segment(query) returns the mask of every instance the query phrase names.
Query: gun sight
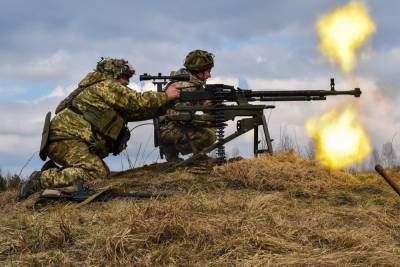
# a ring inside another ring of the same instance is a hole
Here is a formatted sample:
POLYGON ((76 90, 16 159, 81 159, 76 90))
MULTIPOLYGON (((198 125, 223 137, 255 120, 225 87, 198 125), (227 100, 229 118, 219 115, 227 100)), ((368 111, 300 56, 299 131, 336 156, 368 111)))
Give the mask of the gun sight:
POLYGON ((139 76, 139 78, 140 81, 151 80, 155 81, 156 80, 163 80, 182 81, 189 81, 190 79, 190 78, 189 74, 180 74, 167 76, 163 75, 160 73, 157 74, 159 75, 150 75, 146 73, 143 74, 139 76))

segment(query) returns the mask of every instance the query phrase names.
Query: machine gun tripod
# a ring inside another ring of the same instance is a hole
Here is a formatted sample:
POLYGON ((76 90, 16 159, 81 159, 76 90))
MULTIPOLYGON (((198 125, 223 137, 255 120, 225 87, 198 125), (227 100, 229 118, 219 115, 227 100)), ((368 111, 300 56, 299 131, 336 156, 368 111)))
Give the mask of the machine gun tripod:
POLYGON ((226 161, 225 150, 225 144, 241 135, 246 133, 251 130, 254 130, 253 151, 255 157, 259 154, 267 152, 271 154, 273 153, 272 140, 269 133, 267 121, 263 111, 266 109, 271 109, 276 107, 272 105, 255 105, 247 103, 241 103, 241 105, 229 105, 218 103, 213 106, 205 107, 200 105, 191 107, 180 107, 175 109, 181 113, 188 115, 184 116, 178 116, 169 118, 172 120, 185 121, 189 122, 198 119, 198 116, 194 113, 200 111, 210 115, 208 122, 217 129, 217 141, 210 146, 200 151, 185 161, 185 162, 189 162, 198 158, 216 149, 217 149, 217 161, 219 165, 226 161), (237 117, 241 117, 236 124, 236 131, 233 133, 225 137, 225 132, 226 122, 234 119, 237 117), (263 131, 267 149, 260 149, 259 130, 260 125, 263 131))

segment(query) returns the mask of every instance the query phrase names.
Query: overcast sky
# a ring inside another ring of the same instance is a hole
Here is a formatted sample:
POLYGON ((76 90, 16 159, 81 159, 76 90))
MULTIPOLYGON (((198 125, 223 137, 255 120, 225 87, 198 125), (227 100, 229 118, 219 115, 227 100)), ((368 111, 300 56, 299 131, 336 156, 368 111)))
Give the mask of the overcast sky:
MULTIPOLYGON (((347 3, 339 0, 263 1, 216 0, 212 1, 118 1, 92 0, 82 1, 72 0, 10 1, 0 0, 0 168, 4 171, 18 172, 39 146, 43 119, 47 111, 53 111, 58 102, 77 85, 87 72, 93 69, 100 57, 123 57, 133 64, 138 73, 167 73, 181 67, 186 54, 192 49, 203 49, 214 53, 216 63, 212 73, 214 80, 255 89, 329 89, 329 79, 334 76, 339 90, 349 90, 359 85, 364 93, 358 101, 362 111, 362 119, 374 145, 379 146, 393 138, 397 149, 400 145, 400 114, 398 106, 400 99, 400 32, 398 15, 400 0, 365 1, 377 26, 377 32, 363 50, 363 55, 355 72, 351 77, 342 74, 337 67, 331 66, 318 50, 318 39, 315 24, 319 17, 347 3)), ((297 138, 300 145, 305 142, 304 122, 310 117, 352 100, 348 97, 338 97, 321 102, 309 103, 276 103, 276 108, 270 115, 270 129, 274 139, 278 141, 280 132, 285 129, 297 138)), ((134 162, 140 144, 147 152, 140 157, 154 157, 157 153, 153 151, 152 140, 140 138, 153 130, 151 126, 142 126, 133 133, 128 152, 134 162)), ((228 151, 237 146, 244 156, 251 156, 251 135, 240 138, 228 147, 228 151)), ((120 169, 121 165, 127 166, 125 157, 110 157, 107 161, 113 169, 120 169)), ((36 155, 21 174, 26 175, 31 171, 40 167, 41 162, 36 155)), ((131 87, 140 90, 141 86, 136 75, 131 81, 131 87)))

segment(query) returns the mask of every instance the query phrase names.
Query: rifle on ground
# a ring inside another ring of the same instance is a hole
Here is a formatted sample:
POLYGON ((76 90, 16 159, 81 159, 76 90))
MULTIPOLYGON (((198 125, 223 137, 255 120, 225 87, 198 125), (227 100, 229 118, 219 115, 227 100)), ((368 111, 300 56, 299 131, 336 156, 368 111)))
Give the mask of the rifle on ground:
POLYGON ((37 201, 37 203, 45 203, 50 200, 55 201, 61 201, 74 202, 79 203, 74 207, 77 208, 92 202, 95 201, 105 202, 114 199, 118 199, 127 198, 135 200, 157 199, 166 197, 171 196, 171 193, 167 192, 136 191, 131 190, 125 187, 113 185, 111 185, 99 190, 96 190, 85 188, 80 187, 78 191, 73 192, 69 193, 64 192, 58 189, 46 189, 41 192, 37 201))
POLYGON ((260 153, 273 153, 272 142, 269 132, 266 118, 264 114, 264 109, 274 109, 275 105, 254 104, 250 102, 300 101, 309 101, 326 100, 327 96, 346 95, 351 95, 355 97, 360 97, 361 93, 360 87, 346 91, 336 91, 333 77, 330 84, 330 90, 277 90, 273 91, 261 90, 252 90, 236 88, 234 86, 222 84, 206 84, 201 90, 195 91, 182 91, 180 94, 180 101, 185 102, 190 102, 194 105, 189 106, 175 107, 179 114, 168 119, 191 122, 193 120, 204 119, 204 115, 199 116, 196 113, 200 111, 208 115, 207 122, 211 122, 213 126, 217 128, 217 141, 212 145, 206 148, 189 158, 174 166, 177 167, 199 158, 217 148, 217 162, 220 164, 226 161, 224 144, 249 131, 254 129, 254 135, 253 150, 255 157, 260 153), (233 133, 225 137, 225 133, 226 121, 233 120, 237 117, 245 117, 237 121, 237 130, 233 133), (259 125, 263 130, 267 149, 259 149, 260 140, 258 134, 259 125), (199 101, 209 100, 214 104, 210 106, 199 105, 199 101))
MULTIPOLYGON (((152 82, 157 88, 157 92, 163 92, 163 86, 164 86, 171 82, 182 81, 189 81, 191 77, 187 74, 182 74, 167 76, 165 76, 160 73, 159 72, 157 76, 149 75, 146 73, 142 74, 144 75, 140 75, 139 80, 141 81, 152 80, 152 82)), ((155 147, 159 147, 160 154, 160 158, 163 159, 164 153, 162 147, 161 145, 160 147, 160 137, 159 132, 160 134, 159 121, 159 117, 155 117, 154 119, 153 117, 154 133, 154 145, 155 147)))

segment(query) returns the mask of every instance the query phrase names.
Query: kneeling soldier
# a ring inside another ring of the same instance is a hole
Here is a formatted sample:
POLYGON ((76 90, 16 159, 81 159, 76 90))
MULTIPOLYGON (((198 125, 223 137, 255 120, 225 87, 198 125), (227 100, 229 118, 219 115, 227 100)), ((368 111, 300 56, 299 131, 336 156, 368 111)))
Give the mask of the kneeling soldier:
MULTIPOLYGON (((196 121, 181 121, 171 118, 179 116, 178 112, 172 108, 168 110, 166 115, 160 118, 160 140, 161 148, 166 157, 166 161, 175 161, 180 160, 178 156, 180 152, 183 155, 198 152, 211 145, 216 141, 215 128, 210 127, 209 123, 200 120, 196 121)), ((211 70, 214 65, 214 54, 201 50, 193 50, 186 56, 183 69, 171 72, 171 75, 184 74, 190 74, 190 81, 186 82, 176 82, 171 85, 175 85, 183 91, 196 91, 201 89, 202 87, 211 76, 211 70)), ((189 106, 194 104, 184 102, 176 101, 174 106, 189 106)), ((207 106, 213 104, 209 101, 201 101, 201 105, 207 106)))
POLYGON ((152 92, 138 93, 128 87, 129 80, 135 72, 126 60, 106 58, 101 60, 94 71, 89 73, 79 84, 78 88, 73 91, 69 96, 60 103, 56 110, 56 115, 49 124, 48 132, 42 136, 46 139, 42 141, 40 157, 45 160, 47 156, 52 160, 43 165, 42 171, 34 172, 26 182, 22 184, 19 199, 25 199, 33 193, 45 188, 65 188, 96 179, 106 179, 110 174, 109 169, 103 160, 110 153, 116 155, 126 148, 130 135, 127 123, 132 121, 145 120, 164 114, 167 110, 169 101, 179 98, 179 89, 172 85, 163 93, 152 92), (54 162, 63 167, 59 169, 54 162))

